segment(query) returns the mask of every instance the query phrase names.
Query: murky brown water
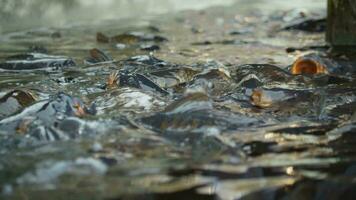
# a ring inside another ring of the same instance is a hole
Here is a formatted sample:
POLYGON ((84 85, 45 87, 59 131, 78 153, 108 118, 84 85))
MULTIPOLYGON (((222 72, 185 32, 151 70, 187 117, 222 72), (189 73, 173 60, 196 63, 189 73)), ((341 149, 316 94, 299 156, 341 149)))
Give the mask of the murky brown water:
POLYGON ((309 17, 322 18, 326 15, 321 0, 308 4, 304 0, 292 5, 274 0, 269 6, 260 0, 253 3, 241 2, 229 7, 217 7, 196 11, 183 11, 176 14, 102 21, 88 24, 84 23, 57 28, 42 28, 1 34, 0 54, 2 70, 0 76, 1 99, 0 104, 0 197, 6 199, 98 199, 352 199, 355 195, 356 162, 355 153, 355 79, 352 56, 332 54, 325 47, 323 30, 315 29, 311 32, 285 29, 294 23, 309 17), (290 66, 303 54, 307 54, 298 65, 290 66), (302 2, 308 10, 289 10, 294 6, 300 8, 302 2), (105 55, 98 51, 92 48, 102 49, 105 55), (98 37, 98 31, 106 35, 98 37))

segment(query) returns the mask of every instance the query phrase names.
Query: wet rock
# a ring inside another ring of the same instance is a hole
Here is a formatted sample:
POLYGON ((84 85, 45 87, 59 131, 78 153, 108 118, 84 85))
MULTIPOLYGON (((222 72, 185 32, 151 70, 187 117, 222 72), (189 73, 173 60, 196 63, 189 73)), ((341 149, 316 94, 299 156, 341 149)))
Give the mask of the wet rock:
POLYGON ((7 59, 8 60, 0 64, 0 69, 7 70, 21 71, 22 70, 59 70, 63 68, 70 67, 72 67, 76 65, 74 61, 70 58, 63 56, 56 56, 38 53, 30 53, 26 54, 23 54, 12 56, 7 59))
POLYGON ((2 119, 15 113, 32 104, 36 101, 36 100, 34 96, 30 91, 22 90, 14 90, 12 91, 7 93, 2 97, 0 99, 0 119, 2 119))

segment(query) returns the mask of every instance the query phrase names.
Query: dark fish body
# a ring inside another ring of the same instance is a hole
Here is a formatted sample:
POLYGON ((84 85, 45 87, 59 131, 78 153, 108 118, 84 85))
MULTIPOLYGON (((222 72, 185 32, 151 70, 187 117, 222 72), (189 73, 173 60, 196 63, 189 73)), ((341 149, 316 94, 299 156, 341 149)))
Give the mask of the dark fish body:
POLYGON ((30 105, 35 102, 35 98, 34 97, 30 92, 23 90, 14 90, 7 93, 2 97, 0 99, 0 119, 2 119, 15 113, 30 105))
MULTIPOLYGON (((132 57, 125 60, 124 63, 128 65, 134 65, 132 66, 141 65, 148 66, 153 67, 150 69, 160 69, 163 67, 169 66, 168 65, 168 63, 153 56, 149 55, 139 55, 132 57)), ((140 66, 142 67, 144 66, 140 66)))
POLYGON ((247 64, 249 65, 244 65, 238 66, 233 76, 236 82, 239 83, 244 80, 247 76, 249 76, 253 75, 256 79, 263 84, 269 84, 277 82, 282 82, 284 83, 289 81, 292 79, 292 75, 287 71, 284 70, 277 66, 266 64, 247 64))
POLYGON ((162 112, 140 119, 141 122, 149 126, 156 131, 169 135, 171 133, 204 133, 212 131, 236 130, 240 128, 250 126, 259 122, 256 120, 242 115, 230 114, 220 111, 214 109, 212 103, 207 95, 200 92, 187 95, 167 106, 165 110, 162 112))
POLYGON ((147 42, 155 42, 159 43, 160 42, 164 42, 168 41, 168 39, 162 36, 150 34, 148 34, 140 32, 133 32, 125 33, 117 35, 110 37, 100 32, 98 33, 97 34, 97 41, 103 43, 117 43, 129 45, 133 45, 138 43, 147 42))
POLYGON ((192 81, 195 76, 195 75, 199 73, 199 71, 186 67, 180 67, 178 68, 166 69, 150 72, 146 75, 159 85, 164 88, 169 88, 174 87, 180 84, 187 83, 191 81, 192 81))
POLYGON ((91 65, 101 63, 113 61, 113 58, 107 53, 100 49, 95 48, 90 50, 89 51, 90 57, 85 60, 85 63, 91 65))
POLYGON ((43 129, 48 130, 52 130, 59 124, 64 120, 69 117, 80 117, 85 114, 95 114, 94 108, 89 109, 83 104, 81 100, 63 93, 59 93, 50 99, 38 102, 26 108, 18 114, 6 118, 0 121, 0 129, 7 134, 16 133, 20 132, 23 133, 30 133, 34 130, 43 129))
POLYGON ((129 87, 137 88, 145 90, 153 91, 154 92, 158 92, 162 94, 167 94, 169 93, 151 80, 145 76, 141 74, 136 73, 132 74, 122 71, 121 70, 119 77, 119 83, 118 81, 119 86, 124 87, 124 86, 129 87))
POLYGON ((295 106, 299 103, 304 102, 312 102, 313 100, 313 92, 308 90, 304 91, 288 90, 289 89, 276 88, 270 89, 256 88, 258 89, 254 89, 251 95, 251 103, 256 106, 260 108, 278 107, 282 110, 288 108, 286 107, 291 107, 295 106))
POLYGON ((324 32, 326 29, 326 18, 322 17, 324 18, 316 18, 304 19, 300 19, 291 23, 287 25, 282 28, 284 30, 296 30, 308 32, 324 32))
POLYGON ((0 63, 0 69, 5 70, 13 71, 32 70, 59 70, 63 68, 75 66, 76 65, 74 61, 70 58, 62 56, 55 56, 38 53, 28 53, 30 54, 26 54, 9 57, 7 61, 0 63))

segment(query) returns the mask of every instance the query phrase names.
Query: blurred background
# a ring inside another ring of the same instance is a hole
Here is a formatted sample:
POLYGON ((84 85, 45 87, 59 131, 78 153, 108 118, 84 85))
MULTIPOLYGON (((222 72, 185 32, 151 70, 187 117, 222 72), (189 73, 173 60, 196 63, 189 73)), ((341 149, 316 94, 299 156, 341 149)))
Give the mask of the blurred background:
POLYGON ((227 5, 232 4, 235 0, 148 0, 70 0, 1 0, 0 7, 0 19, 1 27, 0 31, 13 31, 17 29, 38 26, 62 26, 70 23, 74 23, 80 21, 96 21, 108 19, 119 19, 138 16, 139 17, 161 14, 169 12, 187 9, 202 9, 216 5, 227 5))
POLYGON ((0 0, 0 32, 7 32, 43 26, 58 27, 80 22, 84 23, 95 22, 108 19, 120 19, 136 17, 147 17, 160 14, 169 13, 185 10, 191 10, 204 9, 213 6, 232 6, 242 7, 248 5, 254 4, 257 10, 265 10, 278 8, 285 9, 298 7, 307 8, 314 8, 326 7, 326 0, 292 0, 294 2, 282 0, 191 0, 99 0, 101 1, 93 0, 0 0))

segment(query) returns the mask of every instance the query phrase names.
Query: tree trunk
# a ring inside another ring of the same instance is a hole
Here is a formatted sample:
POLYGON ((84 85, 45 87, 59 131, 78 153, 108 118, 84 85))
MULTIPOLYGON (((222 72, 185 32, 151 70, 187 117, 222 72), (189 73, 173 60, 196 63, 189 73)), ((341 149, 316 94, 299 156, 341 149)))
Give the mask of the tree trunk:
POLYGON ((328 0, 328 11, 327 30, 326 39, 332 46, 337 47, 356 47, 356 0, 328 0))

